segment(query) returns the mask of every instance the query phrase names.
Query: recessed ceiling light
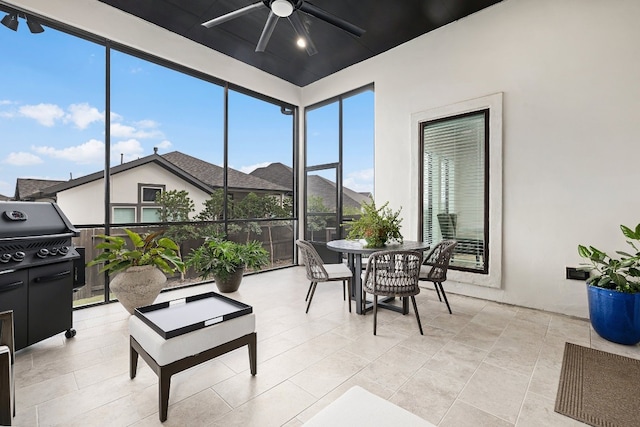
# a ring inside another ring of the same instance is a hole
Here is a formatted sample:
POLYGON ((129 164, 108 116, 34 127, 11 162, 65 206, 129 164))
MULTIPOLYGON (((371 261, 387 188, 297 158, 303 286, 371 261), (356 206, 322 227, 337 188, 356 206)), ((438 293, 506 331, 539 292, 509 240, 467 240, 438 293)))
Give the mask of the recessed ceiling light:
POLYGON ((305 48, 307 44, 305 39, 303 38, 298 38, 296 44, 301 48, 305 48))

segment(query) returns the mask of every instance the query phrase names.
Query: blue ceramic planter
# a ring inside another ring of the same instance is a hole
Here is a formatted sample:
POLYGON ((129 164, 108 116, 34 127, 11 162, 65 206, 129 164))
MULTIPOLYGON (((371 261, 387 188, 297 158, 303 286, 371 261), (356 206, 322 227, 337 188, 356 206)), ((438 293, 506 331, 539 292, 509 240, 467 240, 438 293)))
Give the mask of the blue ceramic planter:
POLYGON ((640 342, 640 293, 633 294, 620 292, 613 290, 587 285, 589 311, 591 323, 596 332, 603 338, 616 343, 628 345, 634 345, 640 342))

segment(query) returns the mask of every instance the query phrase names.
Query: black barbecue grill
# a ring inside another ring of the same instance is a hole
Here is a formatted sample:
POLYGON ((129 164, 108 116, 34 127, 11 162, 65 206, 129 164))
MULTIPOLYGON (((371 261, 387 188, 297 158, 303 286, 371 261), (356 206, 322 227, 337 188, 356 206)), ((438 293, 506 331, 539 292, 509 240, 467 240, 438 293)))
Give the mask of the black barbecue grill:
POLYGON ((33 202, 0 202, 0 311, 12 309, 14 314, 16 348, 20 349, 66 330, 67 339, 75 336, 75 331, 72 327, 72 298, 77 268, 84 263, 77 250, 73 247, 72 238, 79 234, 60 209, 55 203, 33 202))

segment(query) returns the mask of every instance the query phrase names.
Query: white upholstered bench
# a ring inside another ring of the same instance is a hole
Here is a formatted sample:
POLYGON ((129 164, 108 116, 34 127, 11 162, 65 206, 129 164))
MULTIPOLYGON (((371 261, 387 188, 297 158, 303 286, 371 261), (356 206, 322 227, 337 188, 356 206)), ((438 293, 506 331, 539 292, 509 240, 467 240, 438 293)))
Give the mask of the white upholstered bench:
POLYGON ((351 427, 356 426, 393 427, 397 426, 408 427, 435 427, 434 425, 412 413, 358 386, 354 386, 319 412, 303 425, 307 427, 351 427))
POLYGON ((170 383, 172 375, 226 353, 246 345, 248 346, 251 375, 256 375, 257 371, 256 355, 257 351, 257 336, 255 330, 255 314, 252 313, 177 336, 166 340, 136 316, 131 316, 129 321, 130 341, 130 379, 135 378, 137 369, 138 355, 142 357, 159 378, 159 418, 163 423, 167 418, 170 383))

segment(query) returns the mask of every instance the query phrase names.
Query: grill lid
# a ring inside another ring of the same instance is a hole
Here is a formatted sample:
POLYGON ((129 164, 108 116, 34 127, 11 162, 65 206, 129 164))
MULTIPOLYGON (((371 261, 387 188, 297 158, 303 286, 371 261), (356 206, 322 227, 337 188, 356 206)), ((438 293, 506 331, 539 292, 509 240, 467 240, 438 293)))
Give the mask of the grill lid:
POLYGON ((29 237, 44 237, 56 235, 68 234, 75 236, 79 234, 78 230, 73 226, 58 206, 57 204, 46 202, 19 202, 10 201, 6 202, 0 202, 0 239, 5 239, 29 237))

